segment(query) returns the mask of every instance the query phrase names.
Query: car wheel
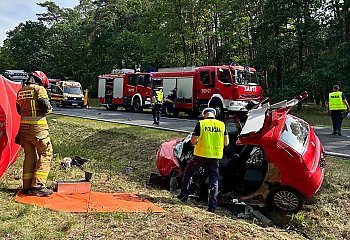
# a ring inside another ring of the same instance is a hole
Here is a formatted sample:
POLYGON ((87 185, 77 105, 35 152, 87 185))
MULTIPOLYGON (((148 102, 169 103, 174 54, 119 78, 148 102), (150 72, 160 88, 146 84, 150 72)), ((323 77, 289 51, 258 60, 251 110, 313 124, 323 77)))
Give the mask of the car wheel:
POLYGON ((133 112, 142 112, 143 108, 142 107, 139 99, 135 99, 133 102, 132 109, 133 112))
POLYGON ((280 210, 287 211, 291 211, 295 212, 300 210, 302 207, 304 203, 304 198, 299 192, 292 188, 288 187, 282 187, 277 187, 272 189, 269 193, 267 197, 267 204, 280 210))

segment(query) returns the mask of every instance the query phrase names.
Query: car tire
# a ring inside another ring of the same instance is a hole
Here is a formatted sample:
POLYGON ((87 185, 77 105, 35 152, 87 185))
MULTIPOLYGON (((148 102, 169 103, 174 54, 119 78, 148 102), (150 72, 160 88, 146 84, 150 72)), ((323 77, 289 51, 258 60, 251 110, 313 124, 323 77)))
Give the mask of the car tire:
POLYGON ((142 107, 139 99, 135 99, 133 102, 132 109, 133 112, 137 112, 139 113, 143 111, 143 108, 142 107))
POLYGON ((286 211, 296 212, 300 210, 303 206, 305 200, 303 196, 296 190, 290 187, 282 186, 278 186, 280 187, 275 187, 271 189, 267 197, 267 205, 279 210, 286 211))

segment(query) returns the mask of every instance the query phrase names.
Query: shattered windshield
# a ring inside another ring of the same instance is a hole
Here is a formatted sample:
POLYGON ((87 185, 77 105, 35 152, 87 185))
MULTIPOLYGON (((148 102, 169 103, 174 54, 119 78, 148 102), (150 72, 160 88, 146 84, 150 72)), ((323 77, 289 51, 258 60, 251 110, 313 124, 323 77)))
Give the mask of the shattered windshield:
POLYGON ((259 85, 259 80, 258 76, 256 72, 251 72, 244 70, 236 70, 236 74, 235 81, 236 84, 253 85, 259 85))
POLYGON ((65 85, 64 90, 63 92, 69 94, 82 94, 82 89, 79 87, 70 87, 66 86, 65 85))
POLYGON ((293 118, 289 116, 287 116, 284 128, 280 137, 280 141, 288 145, 298 152, 301 155, 303 151, 309 134, 309 125, 305 122, 299 119, 293 118))

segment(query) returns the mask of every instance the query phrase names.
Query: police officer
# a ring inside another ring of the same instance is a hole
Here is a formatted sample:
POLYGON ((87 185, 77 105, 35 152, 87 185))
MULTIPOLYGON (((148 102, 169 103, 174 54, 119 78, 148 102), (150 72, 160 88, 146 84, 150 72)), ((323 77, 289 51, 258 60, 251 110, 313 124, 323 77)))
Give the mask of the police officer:
POLYGON ((51 190, 44 187, 49 173, 53 152, 51 142, 49 136, 49 129, 45 115, 52 110, 48 97, 46 89, 48 86, 48 78, 42 71, 35 71, 30 74, 23 87, 19 91, 17 95, 17 110, 21 117, 19 136, 20 143, 24 150, 25 156, 23 167, 23 193, 43 197, 53 194, 51 190))
POLYGON ((154 93, 152 104, 152 110, 153 120, 154 120, 153 124, 159 125, 160 117, 160 112, 162 105, 164 97, 163 88, 164 87, 157 87, 156 91, 154 93))
POLYGON ((203 110, 202 115, 205 119, 198 122, 192 134, 191 142, 195 147, 193 160, 190 160, 185 168, 181 192, 177 197, 179 200, 186 202, 188 198, 191 181, 191 177, 202 167, 204 167, 209 176, 210 186, 210 194, 208 206, 208 211, 215 212, 217 205, 219 170, 219 165, 218 161, 223 158, 223 148, 229 144, 229 138, 224 123, 215 119, 216 111, 212 108, 207 108, 203 110))
POLYGON ((333 131, 330 135, 337 135, 341 136, 341 127, 343 119, 343 114, 344 110, 348 110, 346 111, 349 112, 349 105, 343 92, 339 91, 339 85, 334 85, 333 88, 333 92, 329 93, 329 100, 328 107, 330 112, 333 125, 333 131))

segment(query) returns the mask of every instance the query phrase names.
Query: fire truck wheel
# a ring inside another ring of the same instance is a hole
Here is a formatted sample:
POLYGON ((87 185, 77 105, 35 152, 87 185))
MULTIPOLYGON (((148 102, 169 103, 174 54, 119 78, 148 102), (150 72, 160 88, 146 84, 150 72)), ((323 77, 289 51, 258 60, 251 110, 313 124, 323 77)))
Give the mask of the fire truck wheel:
POLYGON ((275 186, 277 187, 272 188, 269 193, 267 197, 267 202, 268 206, 270 206, 276 208, 280 210, 287 211, 295 212, 299 211, 302 207, 304 203, 304 199, 302 195, 299 192, 292 188, 284 186, 278 186, 280 187, 275 186))
POLYGON ((214 102, 210 103, 210 107, 215 109, 216 111, 216 118, 218 119, 222 119, 224 115, 224 112, 223 107, 221 102, 217 101, 212 101, 214 102))
POLYGON ((140 101, 139 99, 135 99, 133 102, 132 109, 133 112, 142 112, 143 110, 142 105, 141 107, 140 101))

